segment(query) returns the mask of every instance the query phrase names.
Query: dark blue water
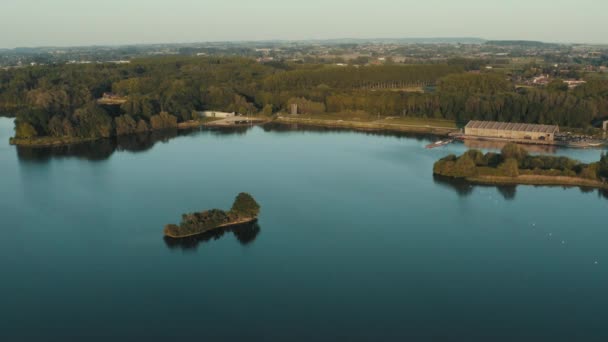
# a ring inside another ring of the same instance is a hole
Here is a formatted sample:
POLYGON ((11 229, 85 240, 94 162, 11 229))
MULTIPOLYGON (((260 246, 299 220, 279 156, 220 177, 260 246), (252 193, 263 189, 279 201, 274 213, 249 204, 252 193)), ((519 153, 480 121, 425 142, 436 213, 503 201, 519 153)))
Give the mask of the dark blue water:
MULTIPOLYGON (((199 341, 337 341, 606 341, 608 337, 608 200, 596 191, 522 186, 516 188, 472 187, 432 178, 432 162, 449 153, 460 153, 467 148, 461 144, 428 151, 423 148, 430 140, 346 132, 288 131, 256 128, 237 134, 203 131, 180 136, 101 143, 51 151, 18 149, 7 144, 13 126, 8 119, 0 119, 0 214, 3 221, 0 242, 0 341, 162 341, 180 338, 199 341), (234 197, 241 191, 251 192, 263 207, 258 225, 182 244, 167 244, 161 235, 164 224, 178 222, 182 213, 216 207, 229 208, 234 197)), ((560 150, 556 152, 587 161, 599 159, 601 151, 560 150)))

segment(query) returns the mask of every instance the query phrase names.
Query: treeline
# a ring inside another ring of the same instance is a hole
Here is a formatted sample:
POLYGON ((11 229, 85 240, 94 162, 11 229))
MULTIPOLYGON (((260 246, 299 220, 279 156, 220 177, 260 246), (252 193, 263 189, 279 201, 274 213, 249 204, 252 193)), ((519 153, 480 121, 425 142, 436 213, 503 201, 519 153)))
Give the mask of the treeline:
POLYGON ((459 73, 464 70, 461 66, 439 65, 384 65, 380 66, 327 66, 296 70, 279 73, 266 79, 263 85, 266 90, 273 91, 300 89, 308 89, 316 87, 326 87, 338 89, 344 89, 363 88, 375 84, 381 83, 405 85, 425 85, 434 84, 441 78, 454 73, 459 73))
POLYGON ((438 175, 456 178, 472 178, 480 176, 516 177, 522 174, 531 175, 576 177, 597 181, 605 181, 608 177, 608 156, 603 154, 599 162, 587 164, 565 157, 561 157, 537 155, 531 155, 521 146, 514 144, 506 144, 499 154, 491 152, 484 154, 477 150, 469 150, 459 157, 451 155, 441 159, 434 164, 433 172, 438 175))
POLYGON ((233 111, 244 114, 290 112, 290 104, 298 104, 300 113, 311 114, 364 111, 372 115, 441 118, 465 122, 472 119, 553 124, 572 127, 588 127, 594 120, 608 116, 608 81, 591 81, 573 90, 558 85, 542 89, 517 89, 500 73, 468 73, 463 70, 478 67, 478 62, 452 61, 448 64, 422 65, 397 65, 348 67, 278 62, 261 64, 246 58, 206 58, 160 57, 135 60, 128 64, 48 65, 0 71, 0 114, 16 116, 16 138, 31 138, 45 136, 63 136, 89 138, 104 137, 175 127, 178 123, 196 118, 195 112, 205 110, 233 111), (410 84, 429 84, 435 86, 436 91, 425 93, 409 92, 397 89, 366 90, 365 86, 376 82, 399 85, 410 84), (100 105, 96 100, 109 91, 126 101, 120 106, 100 105))
POLYGON ((277 70, 261 65, 249 59, 233 58, 170 58, 137 59, 128 65, 103 64, 81 65, 54 65, 15 69, 0 72, 0 113, 8 116, 16 115, 15 128, 17 138, 24 139, 49 136, 54 137, 98 138, 177 127, 178 122, 191 120, 195 110, 220 109, 248 112, 258 112, 251 99, 256 90, 249 82, 259 81, 277 70), (97 101, 105 92, 113 92, 127 101, 120 106, 100 105, 97 101))
POLYGON ((328 112, 335 112, 359 110, 386 116, 408 116, 447 119, 465 123, 470 120, 479 120, 549 124, 554 124, 562 126, 584 128, 589 127, 594 120, 608 116, 608 81, 592 81, 573 90, 531 89, 521 89, 516 91, 511 84, 498 75, 490 74, 484 75, 460 74, 447 76, 441 80, 435 93, 427 94, 387 91, 334 91, 322 98, 311 96, 314 100, 325 103, 328 112))

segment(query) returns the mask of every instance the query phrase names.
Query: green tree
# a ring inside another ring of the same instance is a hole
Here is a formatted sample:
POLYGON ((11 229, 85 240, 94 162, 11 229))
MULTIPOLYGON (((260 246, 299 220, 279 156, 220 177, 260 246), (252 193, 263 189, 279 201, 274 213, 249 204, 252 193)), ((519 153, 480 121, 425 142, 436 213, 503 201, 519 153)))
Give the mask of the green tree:
POLYGON ((518 162, 516 159, 512 158, 507 158, 498 168, 501 174, 508 177, 515 177, 519 176, 519 173, 518 162))
POLYGON ((560 79, 555 79, 557 80, 553 80, 547 85, 547 89, 548 91, 557 92, 563 92, 568 91, 569 88, 567 83, 560 79))
POLYGON ((604 154, 601 157, 599 164, 599 168, 598 172, 601 177, 608 178, 608 155, 604 154))
POLYGON ((16 138, 23 139, 27 139, 35 137, 38 135, 36 129, 30 124, 26 122, 20 122, 16 121, 16 138))
POLYGON ((152 116, 150 119, 151 128, 154 130, 168 129, 172 129, 177 128, 177 119, 175 116, 171 115, 166 112, 161 112, 160 114, 152 116))
POLYGON ((101 108, 94 103, 90 103, 76 110, 73 116, 76 122, 76 124, 74 128, 77 136, 85 138, 106 138, 112 136, 113 132, 113 121, 106 111, 101 108))
POLYGON ((148 125, 144 120, 140 119, 137 124, 136 131, 136 133, 144 133, 148 131, 150 129, 148 125))
POLYGON ((502 148, 501 153, 503 160, 511 159, 515 159, 517 162, 521 164, 528 155, 528 152, 524 148, 519 145, 512 143, 508 143, 502 148))
POLYGON ((263 109, 263 115, 268 116, 272 116, 273 112, 273 108, 271 104, 266 104, 263 109))
POLYGON ((125 115, 118 117, 115 118, 116 135, 120 136, 121 135, 134 134, 137 130, 137 123, 130 115, 126 114, 125 115))
POLYGON ((465 154, 458 158, 454 167, 454 171, 456 176, 461 178, 472 177, 477 174, 477 169, 474 161, 469 154, 465 154))
POLYGON ((236 198, 230 211, 231 214, 234 214, 240 217, 245 217, 249 218, 256 217, 259 213, 260 209, 259 205, 250 194, 246 193, 240 193, 236 198))

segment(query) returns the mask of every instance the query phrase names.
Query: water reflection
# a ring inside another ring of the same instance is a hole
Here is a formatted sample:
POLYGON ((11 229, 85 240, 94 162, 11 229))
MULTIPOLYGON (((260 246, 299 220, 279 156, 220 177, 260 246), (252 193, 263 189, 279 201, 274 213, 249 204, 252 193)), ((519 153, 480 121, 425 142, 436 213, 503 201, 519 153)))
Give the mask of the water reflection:
POLYGON ((179 136, 203 134, 222 135, 243 135, 252 127, 230 127, 228 128, 207 128, 188 130, 172 130, 158 131, 142 134, 122 136, 113 138, 75 144, 72 145, 36 148, 20 146, 16 147, 18 158, 22 161, 27 161, 44 163, 54 158, 75 158, 93 161, 100 161, 108 159, 115 151, 126 151, 135 153, 149 151, 157 142, 165 143, 174 138, 179 136))
POLYGON ((271 122, 265 124, 262 126, 265 132, 286 133, 301 131, 310 132, 330 133, 339 132, 354 132, 371 136, 381 136, 414 139, 418 141, 436 140, 438 136, 433 134, 423 133, 400 132, 385 130, 366 130, 337 127, 325 127, 294 123, 281 123, 271 122))
MULTIPOLYGON (((434 183, 443 187, 448 188, 456 192, 461 197, 466 197, 472 194, 475 187, 486 188, 492 187, 497 189, 504 199, 510 201, 515 199, 518 185, 492 185, 474 184, 462 179, 458 179, 437 175, 433 175, 434 183)), ((566 189, 578 188, 583 193, 589 193, 597 191, 599 197, 608 199, 608 190, 598 189, 585 187, 569 186, 538 185, 533 187, 559 187, 566 189)))
POLYGON ((515 185, 505 185, 503 186, 496 186, 498 192, 502 195, 505 200, 513 200, 515 199, 517 186, 515 185))
MULTIPOLYGON (((468 149, 489 150, 501 150, 508 142, 494 141, 489 141, 475 140, 465 139, 464 144, 468 149)), ((526 144, 525 148, 529 153, 536 154, 555 154, 558 150, 557 146, 547 145, 540 145, 526 144)))
POLYGON ((261 229, 257 221, 250 223, 235 226, 213 230, 204 234, 181 239, 170 238, 165 236, 164 241, 166 245, 169 249, 180 249, 186 251, 196 251, 199 245, 222 238, 226 233, 232 233, 243 247, 244 246, 250 244, 257 238, 261 231, 261 229))
POLYGON ((434 182, 439 185, 450 189, 455 191, 461 197, 465 197, 469 195, 473 192, 473 185, 469 182, 465 180, 448 177, 434 174, 433 177, 434 182))

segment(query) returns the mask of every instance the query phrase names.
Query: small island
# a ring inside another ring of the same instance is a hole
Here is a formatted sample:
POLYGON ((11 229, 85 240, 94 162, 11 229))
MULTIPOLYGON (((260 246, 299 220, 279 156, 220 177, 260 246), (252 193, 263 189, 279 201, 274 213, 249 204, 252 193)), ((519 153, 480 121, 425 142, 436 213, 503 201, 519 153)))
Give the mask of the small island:
POLYGON ((496 185, 510 185, 514 184, 535 185, 577 186, 591 188, 608 189, 608 156, 603 154, 599 162, 586 164, 566 157, 531 155, 522 147, 512 143, 504 146, 500 153, 494 153, 490 152, 485 154, 478 150, 469 150, 459 157, 451 155, 441 159, 434 164, 433 173, 440 176, 459 179, 464 179, 472 183, 496 185))
POLYGON ((247 223, 256 221, 260 210, 260 206, 249 193, 240 193, 236 198, 231 209, 227 212, 217 209, 182 215, 182 221, 180 225, 169 224, 164 227, 164 236, 176 239, 191 237, 197 235, 206 233, 213 230, 247 223))

